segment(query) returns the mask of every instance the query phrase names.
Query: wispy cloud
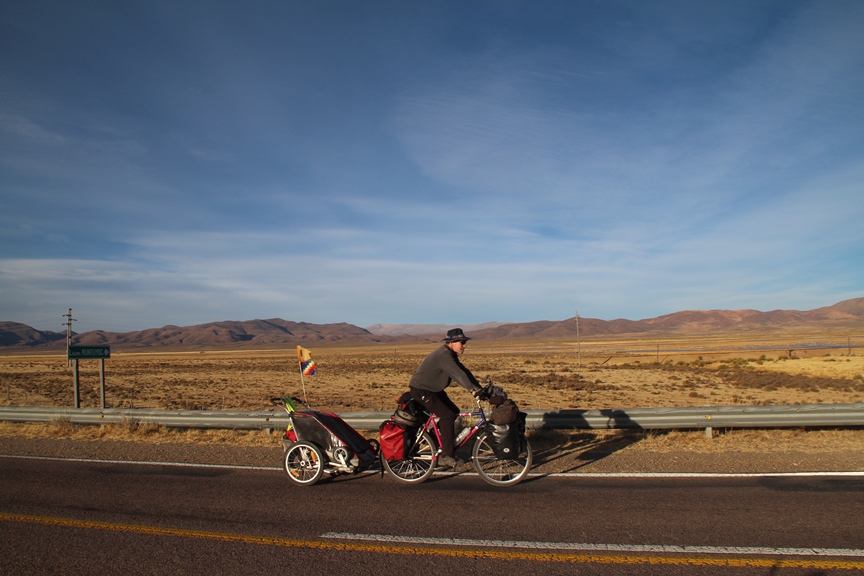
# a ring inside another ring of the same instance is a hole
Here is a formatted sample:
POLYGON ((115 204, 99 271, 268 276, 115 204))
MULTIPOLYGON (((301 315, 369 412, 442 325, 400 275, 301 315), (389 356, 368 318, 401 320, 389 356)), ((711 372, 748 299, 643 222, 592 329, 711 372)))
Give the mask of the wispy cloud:
POLYGON ((0 8, 0 31, 14 49, 0 53, 5 98, 0 107, 0 316, 21 321, 53 317, 44 310, 80 309, 79 328, 132 329, 164 324, 274 316, 318 322, 468 322, 549 319, 583 316, 644 318, 685 308, 812 308, 861 294, 864 272, 860 262, 864 144, 864 7, 857 2, 684 4, 574 3, 538 11, 529 3, 421 7, 345 9, 263 2, 254 14, 222 2, 184 8, 142 5, 122 11, 106 2, 73 27, 61 2, 48 15, 27 5, 0 8))

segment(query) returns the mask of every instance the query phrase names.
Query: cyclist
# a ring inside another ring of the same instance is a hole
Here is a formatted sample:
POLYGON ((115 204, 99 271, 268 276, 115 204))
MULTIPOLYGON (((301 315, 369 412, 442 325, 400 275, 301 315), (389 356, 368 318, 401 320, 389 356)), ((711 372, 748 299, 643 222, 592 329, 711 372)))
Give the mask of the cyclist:
POLYGON ((438 466, 452 468, 462 463, 454 458, 454 425, 460 410, 449 398, 445 390, 454 380, 475 396, 483 389, 475 377, 459 360, 459 356, 463 354, 469 339, 459 327, 448 331, 443 345, 432 352, 423 360, 410 380, 409 389, 412 396, 432 413, 438 416, 441 439, 441 454, 438 459, 438 466))

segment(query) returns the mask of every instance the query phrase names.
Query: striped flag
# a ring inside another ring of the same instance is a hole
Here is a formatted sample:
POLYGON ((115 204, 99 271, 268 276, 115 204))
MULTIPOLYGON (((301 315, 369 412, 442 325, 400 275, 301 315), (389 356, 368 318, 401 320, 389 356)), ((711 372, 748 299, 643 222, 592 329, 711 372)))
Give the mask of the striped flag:
POLYGON ((310 351, 298 345, 297 348, 298 360, 300 365, 301 373, 305 376, 315 375, 317 371, 315 363, 312 359, 310 351))

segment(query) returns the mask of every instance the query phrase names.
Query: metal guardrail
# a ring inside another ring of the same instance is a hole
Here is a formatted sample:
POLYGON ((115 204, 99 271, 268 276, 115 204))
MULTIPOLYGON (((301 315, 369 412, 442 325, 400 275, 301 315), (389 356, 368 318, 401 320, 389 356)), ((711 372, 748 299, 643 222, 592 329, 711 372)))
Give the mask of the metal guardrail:
MULTIPOLYGON (((792 405, 782 406, 731 406, 676 408, 650 408, 595 410, 526 410, 528 427, 551 429, 678 429, 808 427, 847 427, 864 426, 864 403, 843 404, 792 405)), ((15 407, 2 406, 0 410, 0 421, 21 422, 53 422, 64 421, 77 424, 152 424, 166 427, 246 430, 282 428, 288 424, 287 413, 271 410, 253 412, 192 410, 186 411, 127 409, 15 407)), ((377 430, 382 421, 389 419, 391 412, 346 412, 339 415, 350 425, 359 430, 377 430)))

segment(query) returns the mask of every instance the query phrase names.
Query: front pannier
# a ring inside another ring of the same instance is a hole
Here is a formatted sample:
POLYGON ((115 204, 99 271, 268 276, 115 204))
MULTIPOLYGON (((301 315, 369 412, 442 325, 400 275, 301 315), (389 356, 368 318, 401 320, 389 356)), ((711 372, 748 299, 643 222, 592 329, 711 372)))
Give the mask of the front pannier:
POLYGON ((517 457, 525 449, 524 436, 525 431, 527 414, 523 412, 518 412, 515 420, 509 424, 496 424, 493 422, 487 422, 486 429, 487 437, 496 457, 504 459, 517 457))

